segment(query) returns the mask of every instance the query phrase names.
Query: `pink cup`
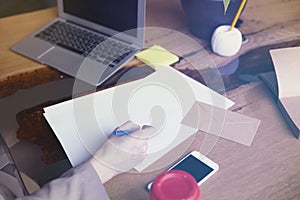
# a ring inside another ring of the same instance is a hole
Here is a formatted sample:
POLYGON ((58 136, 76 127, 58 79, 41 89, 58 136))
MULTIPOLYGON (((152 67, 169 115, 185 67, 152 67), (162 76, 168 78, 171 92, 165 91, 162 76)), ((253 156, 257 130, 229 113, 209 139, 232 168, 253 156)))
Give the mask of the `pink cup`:
POLYGON ((176 200, 200 200, 200 190, 194 177, 188 173, 184 171, 178 170, 171 170, 163 173, 158 176, 154 181, 151 188, 150 192, 150 196, 151 200, 171 200, 169 199, 176 200))

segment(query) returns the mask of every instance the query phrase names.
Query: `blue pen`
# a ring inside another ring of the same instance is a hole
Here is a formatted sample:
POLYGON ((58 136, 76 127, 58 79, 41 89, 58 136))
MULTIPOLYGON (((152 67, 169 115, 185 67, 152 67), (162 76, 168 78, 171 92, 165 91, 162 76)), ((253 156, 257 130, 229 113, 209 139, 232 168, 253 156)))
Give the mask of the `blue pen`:
POLYGON ((114 132, 113 130, 113 135, 127 135, 132 133, 133 132, 135 131, 133 130, 115 130, 114 132))

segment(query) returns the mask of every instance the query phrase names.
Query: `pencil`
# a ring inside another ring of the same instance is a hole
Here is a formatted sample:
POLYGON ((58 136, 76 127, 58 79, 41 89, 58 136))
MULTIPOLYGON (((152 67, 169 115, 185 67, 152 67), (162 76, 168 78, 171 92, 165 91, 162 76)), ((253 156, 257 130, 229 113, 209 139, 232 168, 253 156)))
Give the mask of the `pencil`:
POLYGON ((132 130, 115 130, 114 132, 113 130, 113 135, 128 135, 132 133, 133 132, 135 131, 132 130))
POLYGON ((234 28, 240 15, 243 8, 247 0, 242 0, 242 1, 238 10, 233 21, 229 30, 230 31, 234 28))

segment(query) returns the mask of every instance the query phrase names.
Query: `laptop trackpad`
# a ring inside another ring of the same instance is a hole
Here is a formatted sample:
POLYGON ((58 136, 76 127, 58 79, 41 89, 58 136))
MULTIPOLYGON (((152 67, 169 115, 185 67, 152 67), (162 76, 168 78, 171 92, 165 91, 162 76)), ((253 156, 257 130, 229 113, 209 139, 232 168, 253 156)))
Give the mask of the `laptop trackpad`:
POLYGON ((61 49, 55 47, 53 49, 42 56, 40 57, 40 61, 57 69, 61 71, 74 76, 76 74, 79 67, 84 58, 82 56, 78 55, 73 55, 73 54, 61 49))
POLYGON ((72 76, 87 82, 93 85, 97 84, 99 81, 100 77, 102 78, 106 76, 110 73, 111 69, 104 70, 103 66, 99 66, 100 64, 90 59, 86 59, 82 56, 74 53, 71 53, 65 50, 55 47, 55 48, 44 55, 40 58, 40 61, 61 71, 72 76))

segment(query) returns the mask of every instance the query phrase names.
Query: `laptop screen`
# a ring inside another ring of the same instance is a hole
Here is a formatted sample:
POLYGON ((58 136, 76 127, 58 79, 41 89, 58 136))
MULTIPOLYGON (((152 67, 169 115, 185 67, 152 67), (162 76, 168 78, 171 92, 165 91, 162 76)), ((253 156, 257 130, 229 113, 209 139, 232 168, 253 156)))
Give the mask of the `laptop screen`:
MULTIPOLYGON (((80 18, 103 26, 115 30, 119 32, 123 32, 129 30, 138 28, 138 0, 77 0, 64 0, 63 3, 64 12, 80 18)), ((137 30, 125 32, 128 34, 132 35, 133 37, 137 37, 137 30)))

